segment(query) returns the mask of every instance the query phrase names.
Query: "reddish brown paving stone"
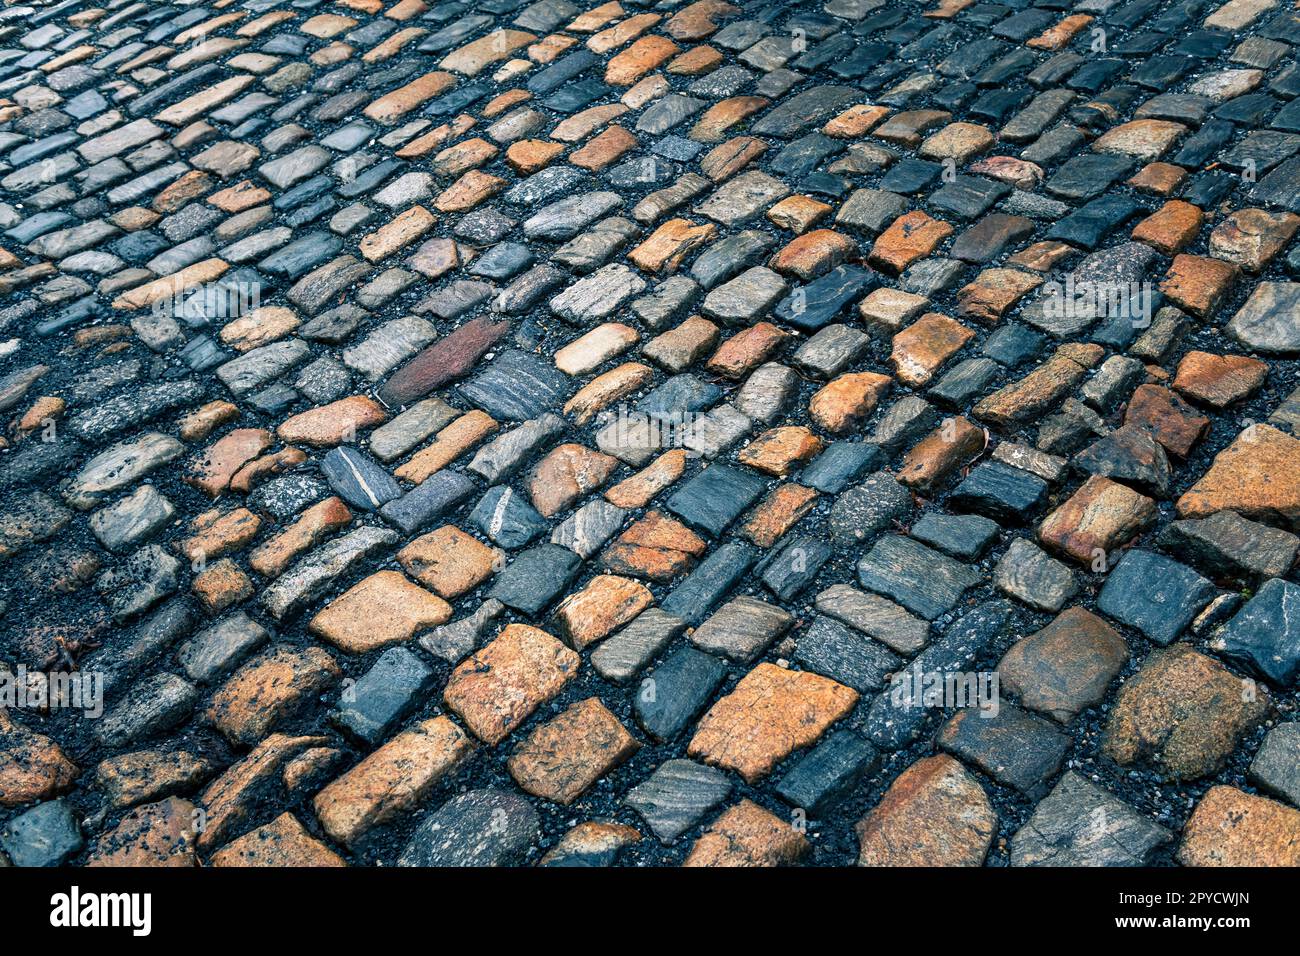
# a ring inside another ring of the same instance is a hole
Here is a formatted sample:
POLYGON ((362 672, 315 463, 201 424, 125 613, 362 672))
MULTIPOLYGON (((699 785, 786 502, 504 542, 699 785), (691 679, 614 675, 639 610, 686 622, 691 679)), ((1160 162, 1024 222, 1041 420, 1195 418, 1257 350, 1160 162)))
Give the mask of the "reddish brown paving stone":
POLYGON ((920 210, 915 210, 897 218, 877 239, 868 256, 870 264, 891 274, 898 275, 914 262, 932 253, 953 231, 953 227, 945 221, 935 219, 920 210))
POLYGON ((741 679, 733 691, 719 700, 702 718, 688 747, 688 755, 739 774, 750 784, 767 775, 777 763, 796 750, 814 744, 834 722, 846 715, 858 700, 857 692, 825 677, 808 672, 787 670, 763 661, 741 679))
POLYGON ((847 236, 830 229, 817 229, 800 235, 781 248, 771 260, 770 265, 775 271, 794 276, 805 281, 810 281, 824 274, 845 261, 858 256, 858 245, 847 236))
POLYGON ((180 422, 179 435, 185 442, 202 441, 216 428, 238 417, 240 408, 232 403, 220 399, 206 404, 185 416, 180 422))
POLYGON ((1214 459, 1209 469, 1176 503, 1179 517, 1196 518, 1227 510, 1236 511, 1244 517, 1278 521, 1287 526, 1300 525, 1300 441, 1269 425, 1249 425, 1214 459))
POLYGON ((366 396, 356 395, 297 414, 287 419, 277 427, 276 434, 282 441, 318 447, 325 447, 354 442, 361 431, 379 424, 387 419, 387 413, 373 400, 366 396))
POLYGON ((985 269, 975 280, 964 287, 958 293, 959 311, 962 316, 971 316, 988 323, 996 322, 1019 301, 1044 282, 1042 277, 1014 269, 985 269))
POLYGON ((313 698, 335 684, 343 673, 326 650, 316 647, 297 648, 277 644, 239 668, 213 696, 204 716, 232 744, 252 746, 261 741, 276 724, 294 715, 313 698))
POLYGON ((1081 31, 1093 22, 1094 18, 1085 14, 1067 16, 1034 38, 1025 41, 1025 45, 1031 48, 1051 51, 1055 51, 1064 47, 1081 31))
POLYGON ((1173 256, 1191 243, 1195 238, 1205 217, 1200 208, 1180 200, 1171 200, 1154 213, 1137 224, 1132 233, 1133 239, 1151 246, 1166 256, 1173 256))
POLYGON ((564 147, 558 143, 536 140, 522 140, 514 142, 506 149, 506 160, 515 171, 525 175, 538 171, 549 165, 564 152, 564 147))
POLYGON ((1003 657, 997 668, 1002 688, 1017 698, 1024 707, 1047 714, 1062 723, 1068 723, 1083 710, 1104 700, 1107 689, 1129 658, 1129 647, 1120 635, 1100 618, 1082 607, 1073 607, 1061 612, 1043 629, 1017 642, 1003 657))
POLYGON ((1236 281, 1239 271, 1235 265, 1219 260, 1184 254, 1178 254, 1158 287, 1174 304, 1201 318, 1213 318, 1236 281))
POLYGON ((769 322, 763 321, 742 330, 723 342, 706 364, 708 371, 730 379, 740 379, 772 357, 788 337, 788 333, 769 322))
POLYGON ((781 426, 761 433, 739 453, 736 460, 759 471, 779 477, 785 477, 795 465, 806 462, 821 452, 825 444, 809 429, 802 426, 781 426))
POLYGON ((725 57, 717 50, 705 43, 691 48, 673 58, 665 67, 665 72, 673 75, 696 76, 711 72, 723 63, 725 57))
POLYGON ((1087 565, 1104 567, 1118 559, 1112 554, 1126 544, 1156 517, 1157 511, 1155 502, 1124 485, 1094 474, 1072 496, 1046 517, 1039 527, 1038 537, 1048 547, 1087 565))
POLYGON ((851 107, 826 122, 822 130, 825 135, 837 138, 856 139, 864 136, 890 113, 889 107, 876 105, 860 104, 851 107))
POLYGON ((1135 675, 1122 686, 1111 710, 1102 744, 1102 754, 1124 766, 1140 761, 1153 763, 1161 774, 1172 780, 1193 780, 1218 771, 1241 738, 1261 722, 1273 707, 1265 690, 1237 677, 1216 661, 1179 642, 1152 652, 1135 675))
POLYGON ((337 497, 331 497, 309 507, 301 513, 294 523, 274 537, 269 538, 251 552, 249 556, 249 564, 252 569, 267 577, 277 577, 299 556, 317 545, 332 532, 348 525, 352 519, 352 514, 343 501, 337 497))
POLYGON ((313 800, 313 808, 324 830, 341 845, 350 846, 372 830, 386 824, 419 805, 434 788, 464 763, 475 749, 472 741, 449 717, 439 716, 413 724, 376 750, 350 770, 326 786, 313 800))
POLYGON ((1183 395, 1216 408, 1222 408, 1252 395, 1262 387, 1268 374, 1269 366, 1265 362, 1244 356, 1215 354, 1193 350, 1183 357, 1178 366, 1173 385, 1183 395))
POLYGON ((1068 344, 1059 347, 1049 359, 1019 380, 1010 383, 976 403, 972 413, 975 418, 1001 426, 1033 420, 1065 397, 1101 359, 1105 351, 1098 345, 1068 344))
POLYGON ((307 454, 300 449, 293 447, 289 447, 273 453, 256 458, 238 470, 231 478, 229 487, 231 491, 242 494, 246 494, 259 484, 273 476, 291 470, 307 461, 307 454))
POLYGON ((900 380, 909 385, 924 385, 954 355, 976 335, 973 331, 950 317, 937 313, 928 313, 893 337, 890 359, 900 380))
POLYGON ((906 769, 891 785, 874 808, 855 827, 860 845, 859 866, 980 866, 984 861, 998 827, 998 819, 980 783, 951 756, 937 755, 921 759, 906 769))
POLYGON ((384 570, 370 575, 332 601, 309 621, 307 630, 344 651, 359 654, 411 639, 421 630, 444 623, 451 618, 451 607, 442 599, 413 583, 398 571, 384 570))
POLYGON ((1031 190, 1041 183, 1044 177, 1043 168, 1034 163, 1008 156, 983 157, 970 165, 970 172, 989 177, 1012 185, 1022 189, 1031 190))
POLYGON ((534 467, 528 479, 529 494, 534 507, 545 517, 550 517, 566 509, 583 496, 603 485, 620 464, 617 459, 575 443, 567 443, 556 447, 534 467))
POLYGON ((1185 866, 1300 867, 1300 811, 1264 797, 1246 793, 1234 787, 1219 785, 1210 788, 1200 800, 1184 828, 1182 841, 1177 853, 1178 861, 1185 866))
POLYGON ((637 581, 615 575, 602 574, 595 577, 581 590, 566 597, 554 611, 554 620, 557 630, 575 650, 581 651, 604 638, 637 616, 640 612, 654 603, 654 596, 647 587, 637 581))
POLYGON ((984 451, 987 441, 986 432, 963 417, 958 416, 946 419, 939 427, 924 438, 905 455, 896 478, 902 484, 927 492, 943 481, 956 470, 968 464, 984 451))
POLYGON ((703 143, 717 143, 723 141, 738 126, 751 116, 769 106, 771 101, 763 96, 735 96, 719 101, 703 113, 690 132, 690 138, 703 143))
POLYGON ((638 144, 636 136, 619 126, 611 126, 590 140, 586 145, 570 154, 569 161, 575 166, 594 171, 598 171, 612 164, 626 153, 636 148, 638 144))
POLYGON ((77 766, 70 761, 56 742, 48 737, 31 731, 11 718, 7 710, 0 707, 0 806, 12 807, 57 796, 71 788, 80 772, 77 766))
POLYGON ((454 86, 456 81, 452 75, 444 71, 435 71, 425 74, 394 90, 379 97, 363 109, 365 116, 385 124, 391 124, 396 122, 408 113, 454 86))
POLYGON ((439 212, 446 213, 466 212, 473 209, 492 196, 506 188, 508 181, 478 170, 471 170, 463 175, 435 198, 434 205, 439 212))
POLYGON ((452 525, 446 525, 413 540, 397 553, 396 558, 406 572, 417 581, 445 599, 452 600, 475 588, 490 576, 504 562, 504 552, 489 546, 452 525))
POLYGON ((715 183, 724 181, 739 172, 764 153, 768 148, 767 143, 760 139, 750 136, 738 136, 730 139, 709 151, 701 160, 700 165, 702 173, 715 183))
POLYGON ((1161 386, 1153 384, 1145 384, 1138 387, 1131 398, 1125 411, 1124 424, 1137 424, 1149 431, 1158 442, 1168 451, 1185 458, 1210 425, 1209 419, 1200 415, 1176 394, 1161 386))
POLYGON ((668 38, 657 35, 648 35, 640 38, 608 61, 605 72, 605 83, 615 86, 630 86, 647 74, 674 57, 680 52, 680 48, 668 38))
POLYGON ((870 417, 882 398, 894 383, 890 376, 872 372, 850 372, 837 377, 815 392, 809 401, 809 414, 820 427, 832 433, 842 433, 857 427, 870 417))
POLYGON ((190 867, 197 864, 195 849, 198 819, 195 806, 186 800, 174 796, 162 801, 138 807, 126 814, 118 825, 99 839, 87 858, 86 865, 92 867, 190 867))
POLYGON ((740 803, 730 808, 709 825, 693 845, 682 865, 686 867, 770 867, 795 864, 809 853, 812 847, 806 836, 789 821, 783 820, 749 800, 744 798, 740 803))
POLYGON ((1128 184, 1137 190, 1161 196, 1171 196, 1183 183, 1187 177, 1187 171, 1179 166, 1155 161, 1145 166, 1129 180, 1128 184))
POLYGON ((601 559, 602 566, 615 573, 647 578, 656 581, 667 581, 688 570, 707 550, 707 543, 683 524, 653 509, 622 533, 604 552, 601 559))
POLYGON ((573 704, 549 721, 539 727, 522 742, 507 762, 508 771, 522 789, 536 796, 568 806, 610 771, 631 757, 642 746, 597 698, 591 697, 573 704))
POLYGON ((818 496, 818 491, 790 482, 785 482, 774 488, 750 514, 741 528, 741 533, 753 543, 764 548, 770 547, 812 509, 818 496))
POLYGON ((580 659, 575 652, 544 631, 522 624, 510 624, 489 644, 469 657, 453 671, 446 684, 444 699, 446 706, 460 716, 478 738, 491 745, 499 743, 543 703, 556 695, 577 673, 580 659))
POLYGON ((311 835, 292 813, 286 811, 270 823, 249 832, 213 853, 209 859, 209 865, 216 867, 345 867, 345 861, 323 843, 311 835))

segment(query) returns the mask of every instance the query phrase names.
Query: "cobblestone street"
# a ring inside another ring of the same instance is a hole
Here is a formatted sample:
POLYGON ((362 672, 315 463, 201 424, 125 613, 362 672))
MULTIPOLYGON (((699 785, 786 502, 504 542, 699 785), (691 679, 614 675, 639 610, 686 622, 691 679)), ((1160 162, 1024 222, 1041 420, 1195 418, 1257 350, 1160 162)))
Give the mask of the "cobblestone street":
POLYGON ((197 0, 0 6, 0 865, 237 866, 1300 866, 1300 132, 1300 12, 1288 0, 662 0, 197 0))

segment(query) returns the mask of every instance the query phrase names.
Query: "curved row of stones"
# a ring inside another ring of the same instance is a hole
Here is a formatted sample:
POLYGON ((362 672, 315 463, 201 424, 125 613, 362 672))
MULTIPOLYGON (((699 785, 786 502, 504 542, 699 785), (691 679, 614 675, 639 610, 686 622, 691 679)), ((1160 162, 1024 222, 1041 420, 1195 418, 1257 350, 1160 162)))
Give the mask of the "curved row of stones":
POLYGON ((1279 0, 830 0, 826 3, 543 0, 223 0, 176 3, 66 1, 0 10, 0 409, 8 418, 0 459, 3 644, 0 648, 0 862, 152 865, 529 864, 1300 864, 1298 544, 1300 513, 1300 243, 1300 81, 1295 13, 1279 0), (49 698, 76 675, 104 700, 49 698))

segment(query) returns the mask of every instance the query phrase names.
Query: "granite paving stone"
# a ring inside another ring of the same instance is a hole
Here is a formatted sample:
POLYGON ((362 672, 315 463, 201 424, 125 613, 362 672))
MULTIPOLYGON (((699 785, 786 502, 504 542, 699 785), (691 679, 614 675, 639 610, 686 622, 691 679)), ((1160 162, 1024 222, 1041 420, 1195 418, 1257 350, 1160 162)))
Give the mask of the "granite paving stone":
POLYGON ((1271 0, 699 2, 324 0, 82 5, 41 0, 0 16, 0 413, 0 611, 8 640, 0 672, 103 674, 103 719, 53 709, 0 715, 0 863, 255 865, 1133 865, 1294 863, 1296 820, 1290 701, 1300 666, 1294 617, 1300 502, 1300 89, 1294 12, 1271 0), (1000 675, 1000 714, 928 706, 908 679, 914 668, 1000 675))

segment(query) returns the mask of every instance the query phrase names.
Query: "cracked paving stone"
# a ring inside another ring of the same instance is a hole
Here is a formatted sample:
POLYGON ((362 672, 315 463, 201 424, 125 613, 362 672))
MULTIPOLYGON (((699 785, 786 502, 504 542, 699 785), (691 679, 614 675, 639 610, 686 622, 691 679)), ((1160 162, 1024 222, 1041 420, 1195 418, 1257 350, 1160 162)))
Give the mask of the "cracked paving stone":
POLYGON ((1153 854, 1173 839, 1171 833, 1101 787, 1071 770, 1066 772, 1049 795, 1039 804, 1030 818, 1010 839, 1011 866, 1113 866, 1134 867, 1151 865, 1153 854))

